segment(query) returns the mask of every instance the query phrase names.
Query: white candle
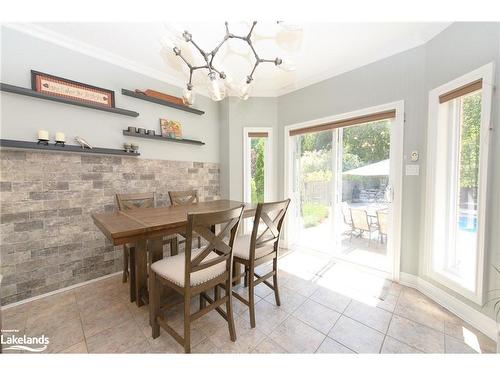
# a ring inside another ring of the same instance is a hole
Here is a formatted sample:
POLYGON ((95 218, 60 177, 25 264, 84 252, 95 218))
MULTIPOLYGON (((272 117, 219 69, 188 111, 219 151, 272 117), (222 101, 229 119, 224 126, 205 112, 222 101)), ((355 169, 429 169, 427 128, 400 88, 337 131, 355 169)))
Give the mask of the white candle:
POLYGON ((38 130, 38 139, 41 140, 47 140, 48 142, 49 138, 49 134, 48 131, 42 130, 38 130))
POLYGON ((65 142, 65 134, 61 132, 56 132, 55 137, 55 141, 60 142, 65 142))

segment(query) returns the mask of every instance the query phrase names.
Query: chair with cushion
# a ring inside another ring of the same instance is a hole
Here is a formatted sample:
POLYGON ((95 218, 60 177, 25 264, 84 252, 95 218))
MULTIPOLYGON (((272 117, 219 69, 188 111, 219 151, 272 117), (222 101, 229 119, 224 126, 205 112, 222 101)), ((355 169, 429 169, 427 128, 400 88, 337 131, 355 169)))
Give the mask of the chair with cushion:
POLYGON ((152 331, 152 337, 157 338, 160 334, 160 326, 183 346, 186 353, 190 352, 191 348, 190 339, 191 323, 207 313, 215 309, 227 321, 231 340, 235 342, 236 338, 232 307, 232 296, 229 292, 222 298, 217 294, 213 300, 206 292, 220 284, 224 285, 226 290, 231 291, 233 249, 233 245, 243 212, 244 204, 236 208, 221 211, 198 213, 188 213, 186 232, 186 244, 184 254, 164 258, 152 264, 149 297, 151 313, 152 331), (184 305, 184 324, 183 337, 168 324, 164 313, 178 303, 173 302, 161 307, 160 302, 163 286, 182 296, 182 301, 184 305), (208 243, 203 249, 192 249, 192 240, 195 235, 201 235, 208 243), (199 295, 205 302, 198 312, 191 313, 191 298, 199 295), (217 224, 221 229, 217 235, 214 229, 217 224), (222 304, 226 304, 226 312, 220 308, 222 304))
MULTIPOLYGON (((248 300, 233 290, 233 296, 249 307, 251 328, 256 327, 255 316, 254 289, 258 284, 263 283, 273 290, 275 295, 276 304, 280 307, 280 301, 278 287, 277 270, 277 263, 280 237, 283 221, 289 205, 290 199, 284 201, 265 203, 258 203, 254 219, 253 228, 251 235, 242 236, 237 238, 234 247, 234 261, 235 265, 240 264, 244 266, 244 273, 233 276, 233 281, 238 281, 245 275, 245 286, 248 286, 248 300), (272 271, 262 276, 255 273, 255 268, 262 264, 272 260, 273 266, 272 271), (273 284, 266 280, 273 276, 273 284)), ((235 266, 235 270, 240 268, 235 266)))
MULTIPOLYGON (((127 194, 116 194, 116 198, 118 209, 121 211, 125 211, 140 208, 151 208, 155 207, 155 196, 153 192, 149 193, 127 194)), ((132 270, 133 266, 130 262, 130 255, 135 249, 133 244, 125 244, 123 247, 123 272, 122 281, 123 283, 127 282, 128 277, 132 274, 132 270)), ((165 244, 166 243, 170 244, 171 254, 176 254, 178 247, 177 236, 168 236, 163 239, 165 244)))
POLYGON ((362 209, 357 209, 351 208, 351 216, 353 229, 353 233, 351 235, 351 240, 355 231, 358 231, 358 236, 362 238, 363 235, 366 231, 369 235, 369 244, 371 244, 372 237, 372 233, 378 230, 378 225, 373 223, 369 222, 367 211, 362 209))
MULTIPOLYGON (((199 198, 196 190, 189 190, 187 191, 170 191, 168 192, 170 200, 171 205, 174 206, 182 205, 186 205, 199 202, 199 198)), ((199 235, 197 238, 198 244, 198 248, 202 247, 201 246, 201 238, 199 235)), ((185 240, 182 240, 178 243, 181 244, 185 242, 185 240)), ((180 235, 185 238, 185 234, 180 235)))
POLYGON ((375 213, 377 214, 377 219, 379 234, 380 240, 383 245, 384 242, 384 236, 386 241, 387 239, 388 223, 388 213, 387 209, 381 209, 383 210, 379 210, 375 213))

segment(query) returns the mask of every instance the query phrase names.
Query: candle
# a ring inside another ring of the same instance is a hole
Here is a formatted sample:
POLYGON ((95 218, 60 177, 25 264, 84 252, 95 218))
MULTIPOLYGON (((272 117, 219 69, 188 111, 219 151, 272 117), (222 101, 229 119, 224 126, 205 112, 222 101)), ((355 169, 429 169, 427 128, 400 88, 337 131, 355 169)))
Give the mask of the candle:
POLYGON ((55 141, 58 142, 65 142, 65 134, 61 132, 56 132, 55 137, 55 141))
POLYGON ((38 139, 40 140, 44 140, 48 141, 49 139, 49 135, 48 131, 42 130, 38 130, 38 139))

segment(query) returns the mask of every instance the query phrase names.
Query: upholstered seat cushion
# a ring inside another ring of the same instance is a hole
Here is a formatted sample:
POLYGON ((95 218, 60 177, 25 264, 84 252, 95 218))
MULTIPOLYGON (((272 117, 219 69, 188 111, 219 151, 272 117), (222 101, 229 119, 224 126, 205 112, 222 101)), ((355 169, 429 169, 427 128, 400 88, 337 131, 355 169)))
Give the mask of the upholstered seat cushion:
MULTIPOLYGON (((185 254, 183 253, 175 256, 166 257, 152 264, 151 268, 159 275, 179 286, 183 287, 185 279, 185 254)), ((224 273, 226 269, 226 262, 222 262, 212 266, 195 272, 191 274, 190 285, 195 286, 210 280, 224 273)), ((202 262, 202 264, 218 256, 212 251, 202 262)), ((203 249, 196 249, 191 251, 191 259, 194 259, 203 249)))
MULTIPOLYGON (((233 257, 242 258, 240 259, 250 260, 250 247, 251 235, 246 235, 244 236, 238 236, 235 240, 233 247, 233 257)), ((266 255, 270 254, 273 250, 273 246, 274 245, 271 244, 264 246, 255 249, 255 259, 258 259, 266 255)))

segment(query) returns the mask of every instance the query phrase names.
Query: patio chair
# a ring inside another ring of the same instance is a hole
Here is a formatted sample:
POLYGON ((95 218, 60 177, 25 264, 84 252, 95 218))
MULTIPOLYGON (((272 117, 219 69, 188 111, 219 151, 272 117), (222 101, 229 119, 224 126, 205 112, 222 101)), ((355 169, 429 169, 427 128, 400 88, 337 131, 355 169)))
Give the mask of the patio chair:
POLYGON ((366 231, 369 235, 369 246, 371 243, 372 237, 372 233, 378 231, 378 224, 370 223, 369 220, 368 215, 366 210, 350 208, 352 223, 353 230, 351 234, 351 241, 355 231, 359 231, 358 237, 362 237, 366 231))
POLYGON ((344 202, 342 202, 341 206, 341 210, 343 218, 344 224, 348 226, 350 228, 343 232, 343 234, 344 234, 352 236, 353 228, 351 215, 349 206, 344 202))
POLYGON ((379 234, 379 238, 382 244, 384 243, 384 235, 387 242, 387 236, 388 218, 388 214, 387 210, 379 210, 375 213, 377 214, 377 218, 379 234))

